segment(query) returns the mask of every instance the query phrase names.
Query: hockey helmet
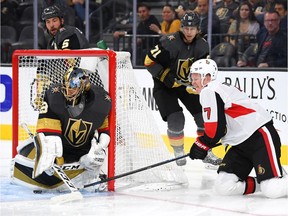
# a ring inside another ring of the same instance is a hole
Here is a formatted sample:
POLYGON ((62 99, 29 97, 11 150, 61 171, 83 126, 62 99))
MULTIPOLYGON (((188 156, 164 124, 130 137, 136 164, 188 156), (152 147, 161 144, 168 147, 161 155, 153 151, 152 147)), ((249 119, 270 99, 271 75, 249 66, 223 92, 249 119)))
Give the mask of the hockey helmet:
POLYGON ((211 59, 200 59, 196 61, 195 61, 190 68, 189 80, 190 84, 192 81, 191 77, 193 73, 195 74, 199 74, 201 75, 202 83, 207 74, 210 74, 211 78, 211 80, 215 80, 217 76, 218 70, 218 69, 217 65, 215 61, 211 59))
POLYGON ((45 20, 55 17, 63 18, 63 14, 59 7, 55 5, 51 5, 53 6, 50 6, 44 9, 42 13, 42 17, 41 17, 43 21, 47 21, 45 20))
POLYGON ((90 87, 90 83, 86 70, 79 68, 69 68, 64 75, 63 80, 63 89, 62 91, 66 99, 73 102, 73 104, 77 103, 77 99, 86 91, 89 91, 90 87))
POLYGON ((200 21, 200 19, 198 13, 191 11, 187 12, 186 12, 181 20, 181 27, 187 26, 192 27, 194 26, 199 27, 200 21))

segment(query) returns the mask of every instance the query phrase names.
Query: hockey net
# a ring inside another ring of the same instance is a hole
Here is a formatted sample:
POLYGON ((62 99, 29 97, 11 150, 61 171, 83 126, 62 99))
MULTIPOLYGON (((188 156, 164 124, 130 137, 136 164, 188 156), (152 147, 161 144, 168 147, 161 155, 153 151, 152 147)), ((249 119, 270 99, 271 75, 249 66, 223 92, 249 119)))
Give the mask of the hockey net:
MULTIPOLYGON (((74 66, 86 69, 93 72, 89 76, 91 83, 98 85, 102 85, 109 93, 112 100, 112 109, 109 118, 111 140, 108 151, 107 173, 109 178, 115 176, 148 166, 172 158, 163 141, 152 113, 147 104, 136 81, 130 59, 130 54, 126 52, 116 52, 109 50, 102 50, 90 49, 88 50, 59 51, 53 50, 18 50, 13 53, 13 113, 12 117, 13 135, 12 139, 13 151, 13 158, 16 154, 16 149, 19 143, 28 138, 27 133, 22 129, 21 124, 26 123, 31 131, 35 133, 37 120, 40 107, 39 103, 43 98, 44 93, 51 83, 57 83, 62 82, 63 75, 68 68, 74 66), (39 95, 39 88, 43 89, 39 95)), ((142 185, 147 188, 152 190, 169 189, 187 184, 187 179, 182 169, 174 162, 140 172, 112 181, 108 181, 108 190, 112 191, 116 189, 142 185)))

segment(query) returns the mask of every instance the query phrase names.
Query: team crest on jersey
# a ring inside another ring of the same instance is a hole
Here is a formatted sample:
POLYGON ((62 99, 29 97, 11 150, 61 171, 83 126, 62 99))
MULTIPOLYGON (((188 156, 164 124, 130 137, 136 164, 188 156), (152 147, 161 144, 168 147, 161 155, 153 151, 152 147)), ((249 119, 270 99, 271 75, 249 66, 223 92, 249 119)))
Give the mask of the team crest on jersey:
POLYGON ((81 119, 72 119, 70 117, 65 131, 64 137, 68 140, 71 145, 75 147, 79 147, 83 145, 87 140, 90 133, 92 127, 92 123, 90 122, 84 121, 81 119))
POLYGON ((52 89, 52 93, 56 93, 60 92, 60 89, 58 85, 57 87, 53 87, 52 89))
POLYGON ((169 41, 176 39, 174 35, 170 35, 166 37, 169 39, 167 40, 171 40, 169 41))
POLYGON ((257 167, 257 172, 260 176, 261 175, 265 174, 265 170, 261 165, 260 163, 257 167))
POLYGON ((188 83, 189 81, 188 77, 190 72, 190 67, 194 61, 194 58, 190 58, 186 59, 180 59, 178 60, 177 75, 181 80, 188 83))

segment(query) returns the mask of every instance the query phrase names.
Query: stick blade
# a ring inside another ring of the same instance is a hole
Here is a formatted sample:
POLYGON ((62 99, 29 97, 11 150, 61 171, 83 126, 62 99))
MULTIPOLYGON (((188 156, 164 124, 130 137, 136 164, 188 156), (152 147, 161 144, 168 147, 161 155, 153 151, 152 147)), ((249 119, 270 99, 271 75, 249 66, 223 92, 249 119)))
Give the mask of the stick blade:
POLYGON ((60 204, 73 201, 79 200, 83 199, 83 195, 78 191, 74 192, 72 192, 67 194, 59 195, 51 198, 51 201, 55 204, 60 204))

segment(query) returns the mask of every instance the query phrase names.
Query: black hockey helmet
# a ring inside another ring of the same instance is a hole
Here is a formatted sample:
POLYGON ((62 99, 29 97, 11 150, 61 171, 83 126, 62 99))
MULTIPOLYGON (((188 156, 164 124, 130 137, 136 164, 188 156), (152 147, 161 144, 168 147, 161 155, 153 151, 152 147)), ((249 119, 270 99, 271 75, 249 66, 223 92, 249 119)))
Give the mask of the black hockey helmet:
POLYGON ((66 99, 74 104, 77 103, 77 99, 86 91, 89 91, 90 87, 90 82, 86 70, 79 68, 69 68, 64 75, 63 80, 63 87, 62 91, 66 99))
POLYGON ((194 27, 193 26, 199 27, 200 22, 200 18, 198 14, 198 13, 191 11, 187 12, 186 12, 181 20, 181 27, 188 26, 194 27))
POLYGON ((51 18, 56 17, 63 18, 63 14, 59 7, 55 5, 51 5, 53 6, 50 6, 44 9, 42 13, 42 17, 41 17, 43 21, 44 21, 51 18))

